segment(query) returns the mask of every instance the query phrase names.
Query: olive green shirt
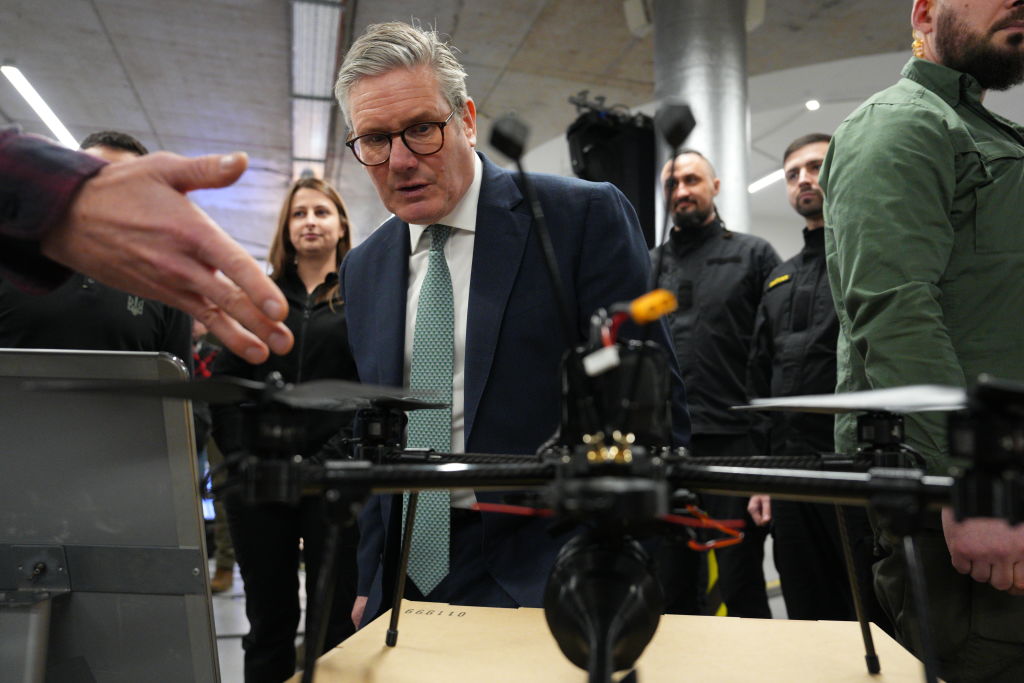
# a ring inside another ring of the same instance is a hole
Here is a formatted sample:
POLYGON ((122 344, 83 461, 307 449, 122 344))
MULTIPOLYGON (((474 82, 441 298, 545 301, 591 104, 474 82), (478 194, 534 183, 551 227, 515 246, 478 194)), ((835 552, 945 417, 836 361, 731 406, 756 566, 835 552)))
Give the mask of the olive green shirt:
MULTIPOLYGON (((869 99, 842 123, 831 144, 819 179, 825 195, 826 249, 829 278, 840 323, 837 382, 839 392, 926 383, 967 386, 983 371, 1007 379, 1024 380, 1024 128, 986 110, 981 101, 983 92, 974 77, 916 57, 905 66, 900 81, 869 99)), ((926 456, 931 472, 944 472, 949 465, 945 414, 932 413, 907 416, 907 442, 926 456)), ((836 424, 836 450, 849 453, 855 449, 854 416, 843 416, 836 424)))

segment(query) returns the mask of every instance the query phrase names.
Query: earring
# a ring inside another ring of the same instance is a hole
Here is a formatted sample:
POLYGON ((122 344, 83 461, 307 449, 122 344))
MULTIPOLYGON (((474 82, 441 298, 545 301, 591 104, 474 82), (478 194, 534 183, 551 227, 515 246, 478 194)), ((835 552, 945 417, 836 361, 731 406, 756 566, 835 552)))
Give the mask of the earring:
POLYGON ((916 31, 913 35, 914 39, 912 43, 912 52, 915 57, 922 59, 925 57, 924 46, 923 40, 919 37, 916 31))

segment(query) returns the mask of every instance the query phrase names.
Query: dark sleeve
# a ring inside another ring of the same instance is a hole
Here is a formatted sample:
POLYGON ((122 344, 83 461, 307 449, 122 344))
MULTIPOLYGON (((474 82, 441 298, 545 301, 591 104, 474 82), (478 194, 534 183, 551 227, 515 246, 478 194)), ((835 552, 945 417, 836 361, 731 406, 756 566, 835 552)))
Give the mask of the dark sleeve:
POLYGON ((194 375, 194 364, 191 334, 192 321, 191 316, 175 308, 161 304, 165 309, 164 314, 165 324, 164 337, 161 344, 160 349, 177 357, 185 364, 189 371, 190 376, 194 375))
MULTIPOLYGON (((347 306, 346 272, 349 254, 347 253, 339 265, 338 274, 338 293, 337 297, 341 301, 343 306, 347 306)), ((347 332, 348 328, 346 318, 346 329, 345 342, 346 346, 344 350, 353 361, 355 367, 355 355, 351 347, 350 336, 347 332)), ((359 381, 357 376, 353 381, 359 381)), ((358 373, 358 367, 356 367, 356 373, 358 373)))
POLYGON ((358 519, 360 538, 357 553, 358 579, 357 584, 357 596, 368 596, 372 586, 377 570, 381 563, 383 555, 384 539, 384 526, 381 510, 381 505, 386 503, 381 495, 372 495, 367 501, 358 519))
POLYGON ((206 445, 210 435, 212 423, 212 418, 210 406, 206 401, 192 401, 193 419, 197 453, 201 452, 206 445))
MULTIPOLYGON (((369 595, 375 577, 383 557, 384 541, 384 526, 381 511, 382 495, 371 495, 365 504, 358 519, 359 533, 359 542, 357 552, 357 566, 358 572, 357 595, 365 597, 369 595)), ((347 254, 339 268, 339 298, 346 303, 346 270, 348 262, 347 254)), ((351 348, 344 350, 351 355, 351 348)))
POLYGON ((42 255, 39 243, 48 230, 62 221, 81 185, 107 164, 100 159, 55 145, 40 137, 20 134, 15 128, 0 129, 0 274, 20 288, 40 292, 55 288, 67 279, 70 271, 42 255))
MULTIPOLYGON (((242 412, 239 404, 218 404, 211 405, 212 427, 212 437, 221 451, 226 457, 243 449, 243 429, 242 412)), ((253 372, 253 366, 247 363, 225 347, 218 353, 213 365, 212 376, 229 376, 250 379, 253 372)))
MULTIPOLYGON (((646 245, 635 211, 623 194, 611 184, 603 183, 596 191, 588 207, 582 251, 577 279, 577 289, 579 293, 578 316, 580 328, 584 333, 588 330, 590 317, 599 308, 617 302, 628 302, 648 291, 651 257, 646 245)), ((672 386, 673 446, 688 446, 690 439, 690 421, 686 405, 686 395, 666 323, 663 319, 647 326, 647 330, 641 331, 630 325, 624 326, 621 333, 626 337, 649 338, 666 349, 672 386)))
MULTIPOLYGON (((771 397, 771 383, 774 353, 773 344, 773 332, 764 297, 762 296, 756 315, 747 368, 746 389, 749 398, 771 397)), ((770 454, 772 420, 770 414, 755 412, 752 416, 752 434, 758 454, 770 454)))
POLYGON ((758 282, 762 285, 759 293, 763 296, 765 290, 763 286, 768 280, 768 278, 773 270, 782 263, 782 261, 776 250, 765 240, 759 256, 758 263, 758 282))

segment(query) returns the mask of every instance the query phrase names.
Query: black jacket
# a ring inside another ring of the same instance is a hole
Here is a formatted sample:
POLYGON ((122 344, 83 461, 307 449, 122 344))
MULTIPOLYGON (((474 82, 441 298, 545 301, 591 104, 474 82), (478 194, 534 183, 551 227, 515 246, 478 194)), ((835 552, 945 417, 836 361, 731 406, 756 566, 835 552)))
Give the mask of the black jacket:
MULTIPOLYGON (((285 382, 298 383, 319 379, 340 379, 354 381, 358 379, 355 365, 349 351, 343 303, 336 299, 332 302, 318 300, 323 292, 337 284, 337 275, 333 273, 309 295, 294 266, 289 266, 284 275, 277 283, 289 303, 289 311, 285 323, 296 339, 291 351, 282 357, 272 353, 267 361, 259 365, 251 365, 226 348, 216 358, 213 369, 213 376, 224 375, 262 381, 273 371, 280 372, 285 382)), ((351 413, 310 411, 304 425, 306 436, 300 454, 313 457, 327 440, 351 423, 351 413)), ((219 448, 225 455, 239 451, 243 446, 242 412, 238 405, 215 405, 211 407, 213 415, 213 436, 219 448)))
POLYGON ((10 283, 0 279, 0 347, 158 352, 163 351, 178 357, 187 368, 192 368, 191 318, 185 313, 157 301, 146 299, 109 287, 76 272, 58 288, 43 294, 24 293, 10 283))
POLYGON ((746 403, 746 371, 756 311, 767 275, 781 260, 768 242, 756 236, 728 231, 717 217, 712 223, 698 228, 672 231, 670 241, 650 252, 658 285, 674 293, 678 299, 678 310, 669 316, 669 324, 685 387, 694 434, 735 434, 747 432, 750 424, 749 414, 729 410, 732 406, 746 403))
MULTIPOLYGON (((809 231, 804 229, 805 245, 801 252, 772 271, 765 283, 765 292, 758 311, 749 367, 748 384, 752 396, 773 397, 836 392, 836 350, 838 324, 827 275, 824 247, 824 229, 809 231)), ((766 441, 773 455, 798 455, 833 451, 833 417, 829 415, 794 413, 770 413, 761 419, 762 429, 768 431, 766 441)))

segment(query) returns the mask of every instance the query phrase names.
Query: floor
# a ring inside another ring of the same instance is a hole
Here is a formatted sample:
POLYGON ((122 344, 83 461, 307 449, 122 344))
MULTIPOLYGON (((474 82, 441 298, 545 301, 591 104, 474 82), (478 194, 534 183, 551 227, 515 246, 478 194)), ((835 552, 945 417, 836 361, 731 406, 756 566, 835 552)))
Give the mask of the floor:
MULTIPOLYGON (((243 653, 240 640, 248 630, 248 622, 245 615, 245 599, 241 580, 236 566, 233 586, 230 591, 213 596, 213 608, 219 660, 222 683, 243 683, 243 653)), ((787 618, 779 585, 778 575, 772 559, 771 538, 766 542, 764 570, 768 587, 769 602, 774 618, 787 618)), ((305 606, 305 596, 303 590, 300 596, 301 602, 305 606)), ((215 571, 211 560, 210 575, 215 571)), ((300 586, 305 584, 300 575, 300 586)))

